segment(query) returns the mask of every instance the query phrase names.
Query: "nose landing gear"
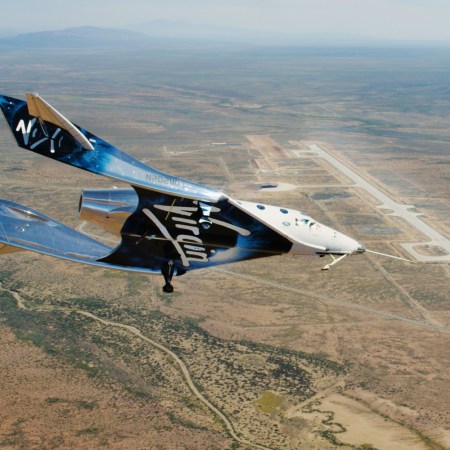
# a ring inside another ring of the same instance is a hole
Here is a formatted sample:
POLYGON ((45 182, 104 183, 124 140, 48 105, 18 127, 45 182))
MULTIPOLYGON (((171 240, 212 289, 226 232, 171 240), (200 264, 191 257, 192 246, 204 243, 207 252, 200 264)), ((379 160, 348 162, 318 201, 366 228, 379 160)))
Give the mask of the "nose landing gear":
POLYGON ((321 270, 323 271, 325 270, 329 270, 330 268, 331 267, 339 262, 347 256, 347 254, 339 255, 334 255, 330 253, 329 255, 331 256, 332 260, 332 262, 331 263, 324 266, 321 270))

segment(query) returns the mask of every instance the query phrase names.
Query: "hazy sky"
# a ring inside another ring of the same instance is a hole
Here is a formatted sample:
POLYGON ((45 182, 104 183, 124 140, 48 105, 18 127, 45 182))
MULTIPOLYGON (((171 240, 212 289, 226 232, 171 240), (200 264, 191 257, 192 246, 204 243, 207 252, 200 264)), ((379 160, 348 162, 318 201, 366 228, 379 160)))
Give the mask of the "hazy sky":
POLYGON ((107 27, 120 27, 155 20, 183 20, 189 22, 228 26, 256 30, 285 32, 291 34, 354 34, 378 38, 418 40, 450 40, 450 0, 128 0, 124 1, 102 0, 78 0, 74 1, 54 0, 24 0, 18 1, 0 0, 0 10, 2 14, 2 27, 22 31, 35 31, 47 29, 60 29, 73 26, 92 25, 107 27))

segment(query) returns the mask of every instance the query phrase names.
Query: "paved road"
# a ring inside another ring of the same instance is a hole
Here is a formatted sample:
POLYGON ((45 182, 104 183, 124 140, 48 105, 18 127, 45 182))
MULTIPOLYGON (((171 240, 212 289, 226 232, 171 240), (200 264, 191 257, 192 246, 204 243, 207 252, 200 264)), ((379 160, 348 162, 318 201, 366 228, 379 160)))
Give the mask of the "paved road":
POLYGON ((403 219, 419 231, 424 235, 429 238, 429 242, 406 243, 402 245, 413 257, 422 262, 450 262, 450 241, 436 230, 418 218, 423 214, 410 211, 415 207, 412 205, 404 205, 396 202, 376 187, 370 183, 316 144, 309 144, 309 148, 319 156, 323 158, 339 170, 354 182, 359 187, 363 188, 374 197, 382 203, 378 207, 382 209, 387 209, 393 211, 387 214, 398 217, 403 219), (422 255, 416 251, 413 247, 417 245, 424 245, 424 244, 442 247, 448 254, 441 256, 428 256, 422 255))

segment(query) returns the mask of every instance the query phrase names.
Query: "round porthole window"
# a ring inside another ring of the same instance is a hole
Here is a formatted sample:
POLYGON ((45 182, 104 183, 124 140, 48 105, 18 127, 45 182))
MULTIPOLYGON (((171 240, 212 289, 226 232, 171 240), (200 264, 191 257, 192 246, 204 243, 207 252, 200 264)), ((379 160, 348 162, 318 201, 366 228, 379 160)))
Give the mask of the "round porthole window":
POLYGON ((263 210, 265 209, 265 206, 263 205, 258 204, 257 207, 258 209, 263 210))
POLYGON ((290 222, 285 221, 284 223, 283 221, 283 225, 288 226, 290 226, 290 222))

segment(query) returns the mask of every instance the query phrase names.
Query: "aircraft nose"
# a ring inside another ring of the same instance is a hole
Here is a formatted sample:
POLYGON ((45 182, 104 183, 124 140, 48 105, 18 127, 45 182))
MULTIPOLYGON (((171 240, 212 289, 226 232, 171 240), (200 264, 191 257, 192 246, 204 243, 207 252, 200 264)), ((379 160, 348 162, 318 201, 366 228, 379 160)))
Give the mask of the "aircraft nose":
POLYGON ((348 254, 360 254, 365 252, 365 246, 352 238, 342 233, 338 233, 338 238, 335 245, 337 254, 345 253, 348 254))

